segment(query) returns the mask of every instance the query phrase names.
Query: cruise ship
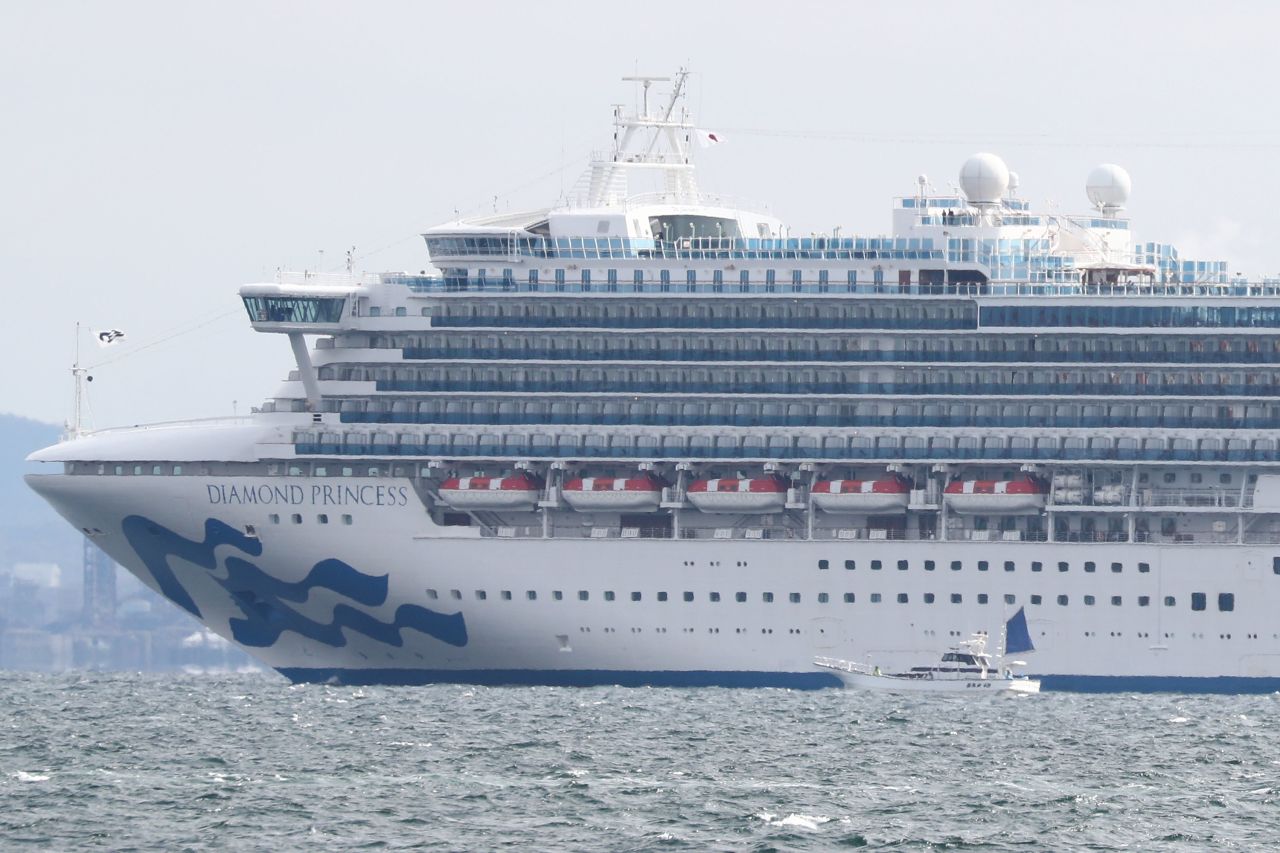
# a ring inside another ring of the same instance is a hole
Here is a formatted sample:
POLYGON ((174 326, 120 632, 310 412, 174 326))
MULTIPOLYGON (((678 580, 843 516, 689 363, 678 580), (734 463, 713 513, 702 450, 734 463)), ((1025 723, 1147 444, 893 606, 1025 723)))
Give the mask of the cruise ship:
POLYGON ((1124 169, 1107 163, 1088 172, 1079 216, 1034 208, 1000 157, 978 153, 962 164, 954 190, 906 175, 888 236, 798 235, 764 209, 700 190, 693 162, 718 135, 698 129, 685 108, 686 74, 637 80, 644 101, 614 114, 614 145, 592 157, 580 182, 548 208, 455 220, 427 230, 422 272, 287 273, 239 288, 251 327, 281 337, 282 386, 249 416, 82 432, 29 457, 50 469, 27 480, 59 513, 150 587, 291 680, 305 682, 829 687, 840 682, 812 663, 820 655, 904 668, 1024 610, 1036 650, 1027 669, 1049 690, 1274 691, 1280 679, 1280 282, 1242 280, 1222 262, 1184 259, 1171 244, 1137 241, 1123 212, 1132 186, 1124 169))

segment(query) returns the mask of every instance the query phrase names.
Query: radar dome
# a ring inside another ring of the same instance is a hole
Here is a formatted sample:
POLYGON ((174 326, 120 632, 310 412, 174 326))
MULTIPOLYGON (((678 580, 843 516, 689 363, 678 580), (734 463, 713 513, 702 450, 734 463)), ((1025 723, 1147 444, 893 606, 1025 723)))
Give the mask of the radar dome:
POLYGON ((1008 168, 1000 157, 989 153, 978 153, 969 158, 963 165, 960 174, 960 182, 962 190, 969 201, 977 204, 998 202, 1008 188, 1010 175, 1008 168))
POLYGON ((1094 168, 1088 175, 1086 186, 1087 195, 1091 204, 1100 209, 1116 210, 1122 208, 1127 201, 1131 190, 1131 180, 1129 174, 1122 167, 1112 164, 1103 164, 1094 168))

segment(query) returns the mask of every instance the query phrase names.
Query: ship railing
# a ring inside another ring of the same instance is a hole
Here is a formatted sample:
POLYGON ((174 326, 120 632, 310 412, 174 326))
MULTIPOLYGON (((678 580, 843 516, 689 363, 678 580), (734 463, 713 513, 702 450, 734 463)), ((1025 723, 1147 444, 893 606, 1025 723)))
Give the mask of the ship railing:
POLYGON ((1253 494, 1247 494, 1242 497, 1238 489, 1187 490, 1149 489, 1139 488, 1135 495, 1137 506, 1147 507, 1222 508, 1249 508, 1253 506, 1253 494))
POLYGON ((875 667, 870 665, 826 656, 819 656, 814 659, 815 664, 826 668, 859 674, 868 675, 878 674, 875 667))
POLYGON ((691 201, 703 205, 730 208, 741 211, 760 212, 766 210, 767 206, 755 200, 724 194, 695 190, 697 191, 679 193, 660 191, 633 194, 627 197, 624 202, 627 207, 633 207, 660 204, 687 203, 691 201))
POLYGON ((1245 534, 1243 539, 1233 525, 1228 525, 1230 529, 1222 531, 1212 531, 1200 530, 1165 534, 1157 532, 1143 531, 1136 532, 1134 538, 1135 542, 1154 544, 1193 545, 1269 544, 1280 544, 1280 533, 1245 534))
MULTIPOLYGON (((1074 279, 1026 280, 1002 280, 942 283, 914 281, 907 285, 860 276, 852 282, 833 274, 828 279, 805 277, 799 282, 784 277, 771 282, 763 277, 765 269, 752 267, 747 284, 729 274, 717 280, 711 271, 699 271, 695 282, 685 278, 662 281, 654 270, 641 283, 629 278, 611 281, 594 278, 584 282, 578 274, 563 281, 546 280, 532 281, 501 276, 439 276, 392 274, 353 277, 345 274, 279 273, 279 283, 342 286, 375 283, 400 284, 416 292, 579 293, 802 294, 925 296, 953 298, 959 296, 1083 296, 1105 298, 1186 297, 1280 297, 1280 284, 1273 282, 1082 285, 1074 279)), ((712 246, 693 246, 699 242, 720 242, 715 238, 692 238, 688 241, 650 241, 653 246, 610 250, 611 254, 589 257, 585 250, 554 251, 534 256, 565 261, 605 260, 611 257, 686 260, 789 260, 788 252, 736 251, 712 246)), ((866 250, 849 252, 848 260, 940 260, 937 250, 866 250)), ((819 257, 844 253, 816 250, 819 257)), ((790 253, 804 260, 809 252, 790 253)), ((954 258, 949 262, 968 263, 966 259, 954 258)))
POLYGON ((381 276, 377 274, 360 274, 344 272, 321 272, 306 270, 296 271, 278 270, 275 275, 275 280, 277 284, 308 286, 323 286, 346 287, 374 284, 381 280, 381 276))
MULTIPOLYGON (((1231 530, 1182 532, 1170 534, 1138 530, 1130 540, 1129 533, 1119 531, 1060 531, 1051 541, 1060 544, 1123 544, 1131 541, 1142 544, 1179 545, 1280 545, 1280 532, 1245 533, 1242 538, 1232 525, 1231 530)), ((803 530, 774 526, 714 527, 681 527, 678 538, 682 540, 715 541, 750 541, 805 540, 806 536, 803 530)), ((554 526, 549 532, 550 538, 607 540, 630 539, 675 539, 673 529, 666 527, 579 526, 554 526)), ((822 528, 813 530, 812 541, 855 542, 891 541, 936 543, 941 541, 938 536, 913 532, 870 530, 863 528, 822 528)), ((948 532, 948 542, 997 542, 1001 544, 1036 544, 1050 541, 1045 531, 980 531, 993 535, 980 539, 968 535, 979 531, 952 531, 948 532)), ((539 524, 481 527, 482 537, 522 539, 544 538, 544 530, 539 524)))
POLYGON ((985 286, 984 293, 999 296, 1067 296, 1132 297, 1167 296, 1177 297, 1194 296, 1272 297, 1280 295, 1280 281, 1202 281, 1157 283, 1119 282, 1111 284, 1083 284, 1076 280, 1052 282, 1040 282, 1021 279, 994 279, 985 286))

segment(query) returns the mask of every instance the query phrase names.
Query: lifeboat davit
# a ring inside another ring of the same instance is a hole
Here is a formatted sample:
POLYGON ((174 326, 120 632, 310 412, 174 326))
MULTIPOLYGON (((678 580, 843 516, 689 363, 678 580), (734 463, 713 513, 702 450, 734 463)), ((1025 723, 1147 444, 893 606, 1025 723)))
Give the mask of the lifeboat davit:
POLYGON ((689 500, 698 510, 707 513, 747 513, 764 514, 782 510, 786 504, 787 484, 779 478, 726 478, 694 480, 685 491, 689 500))
POLYGON ((893 477, 876 480, 820 480, 814 483, 811 493, 814 505, 825 512, 894 514, 906 512, 910 498, 911 484, 902 478, 893 477))
POLYGON ((660 504, 663 484, 654 477, 647 475, 632 478, 592 477, 570 479, 561 486, 561 494, 570 507, 577 511, 596 512, 649 512, 657 510, 660 504))
POLYGON ((496 510, 519 511, 535 509, 541 489, 540 483, 528 474, 517 474, 506 477, 472 477, 450 478, 443 482, 439 490, 440 497, 452 507, 461 510, 496 510))
POLYGON ((1001 481, 985 480, 957 480, 947 486, 944 495, 950 508, 960 514, 1015 514, 1040 512, 1046 505, 1048 490, 1047 484, 1028 478, 1016 480, 1001 481))

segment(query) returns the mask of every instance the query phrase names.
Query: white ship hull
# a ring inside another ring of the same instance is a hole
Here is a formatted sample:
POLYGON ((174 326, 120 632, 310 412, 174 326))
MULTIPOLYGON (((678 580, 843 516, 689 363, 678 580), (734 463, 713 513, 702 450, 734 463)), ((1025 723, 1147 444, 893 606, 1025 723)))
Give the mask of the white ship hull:
POLYGON ((349 482, 353 502, 335 506, 319 481, 306 478, 106 477, 57 475, 28 479, 75 527, 99 532, 94 541, 147 584, 189 610, 206 626, 294 680, 395 683, 460 682, 495 683, 835 686, 835 676, 813 670, 814 656, 870 656, 886 668, 907 668, 952 638, 991 628, 1003 615, 1005 594, 1023 604, 1039 593, 1044 603, 1026 608, 1037 651, 1029 673, 1050 689, 1274 690, 1280 687, 1280 638, 1273 623, 1280 601, 1269 550, 1249 546, 982 542, 510 539, 479 537, 476 529, 435 527, 405 480, 361 479, 349 482), (1193 612, 1184 605, 1193 592, 1235 592, 1233 613, 1193 612), (1032 573, 1031 561, 1124 565, 1121 573, 1032 573), (964 560, 961 572, 921 570, 925 561, 964 560), (858 570, 819 569, 819 560, 838 566, 845 557, 856 557, 858 570), (991 560, 992 572, 975 572, 979 560, 991 560), (1180 607, 1159 606, 1164 596, 1176 597, 1180 607), (998 569, 1005 559, 1016 561, 1015 572, 998 569), (874 559, 891 569, 867 572, 874 559), (1152 606, 1133 606, 1145 594, 1152 606), (258 539, 242 535, 250 524, 258 539))
POLYGON ((839 671, 833 671, 845 687, 896 693, 960 693, 970 695, 988 694, 1019 695, 1039 693, 1039 681, 1028 679, 975 678, 969 679, 938 680, 910 678, 839 671))

